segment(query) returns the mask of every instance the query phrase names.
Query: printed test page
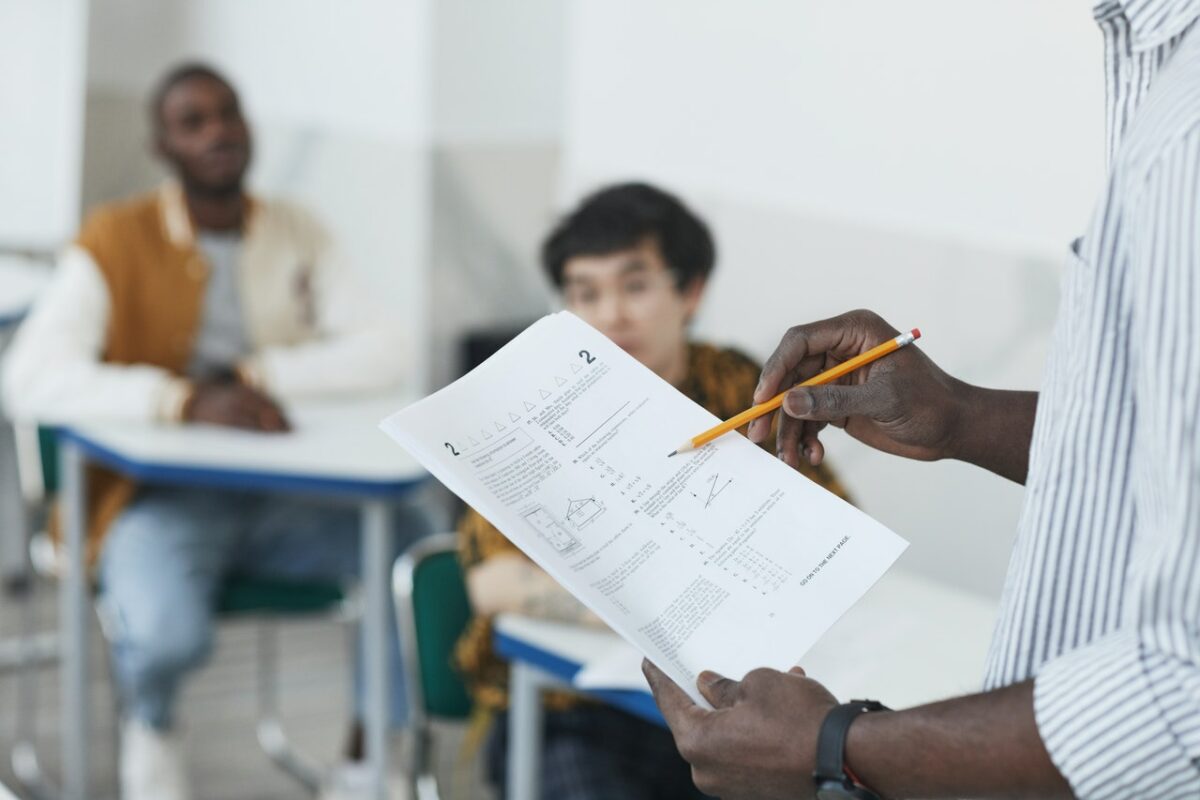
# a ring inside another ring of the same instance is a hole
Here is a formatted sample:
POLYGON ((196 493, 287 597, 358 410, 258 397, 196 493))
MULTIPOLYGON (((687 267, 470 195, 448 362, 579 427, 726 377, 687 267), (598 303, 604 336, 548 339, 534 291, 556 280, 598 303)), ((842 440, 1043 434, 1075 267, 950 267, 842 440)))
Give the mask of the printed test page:
POLYGON ((381 427, 452 491, 476 509, 532 559, 700 702, 694 679, 705 668, 737 679, 758 666, 787 670, 897 559, 908 543, 883 526, 733 432, 695 451, 667 457, 680 443, 720 422, 569 311, 542 318, 483 364, 453 384, 386 419, 381 427))

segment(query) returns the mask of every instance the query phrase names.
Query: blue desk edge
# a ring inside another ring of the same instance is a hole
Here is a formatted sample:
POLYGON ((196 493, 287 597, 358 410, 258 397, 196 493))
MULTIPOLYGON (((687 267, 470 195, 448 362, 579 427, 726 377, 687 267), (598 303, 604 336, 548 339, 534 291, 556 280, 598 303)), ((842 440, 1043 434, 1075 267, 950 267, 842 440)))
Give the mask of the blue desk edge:
POLYGON ((96 442, 68 426, 53 428, 57 438, 67 440, 80 448, 88 458, 138 481, 146 483, 249 489, 268 491, 295 491, 361 497, 394 497, 405 493, 430 480, 426 473, 411 479, 384 481, 334 479, 247 470, 192 467, 141 462, 127 457, 96 442))

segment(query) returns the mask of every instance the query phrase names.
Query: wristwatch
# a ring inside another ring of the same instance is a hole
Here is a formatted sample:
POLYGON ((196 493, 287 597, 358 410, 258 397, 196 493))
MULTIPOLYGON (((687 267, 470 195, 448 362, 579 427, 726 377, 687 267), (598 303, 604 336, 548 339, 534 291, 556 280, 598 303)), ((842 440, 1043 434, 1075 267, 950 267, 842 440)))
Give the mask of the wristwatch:
POLYGON ((825 717, 818 735, 815 769, 813 774, 817 800, 881 800, 880 796, 860 783, 848 773, 845 763, 845 744, 850 724, 862 713, 891 710, 879 702, 870 700, 853 700, 830 710, 825 717))

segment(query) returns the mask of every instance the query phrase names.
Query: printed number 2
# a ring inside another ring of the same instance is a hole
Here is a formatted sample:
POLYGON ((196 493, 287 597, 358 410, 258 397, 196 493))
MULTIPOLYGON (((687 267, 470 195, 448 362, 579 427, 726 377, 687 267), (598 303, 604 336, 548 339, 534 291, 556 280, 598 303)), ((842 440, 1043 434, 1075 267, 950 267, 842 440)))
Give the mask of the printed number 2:
POLYGON ((449 449, 453 456, 459 456, 460 454, 450 442, 445 442, 444 445, 447 449, 449 449))
POLYGON ((592 364, 596 360, 594 356, 592 356, 588 350, 582 350, 577 354, 584 359, 587 364, 592 364))

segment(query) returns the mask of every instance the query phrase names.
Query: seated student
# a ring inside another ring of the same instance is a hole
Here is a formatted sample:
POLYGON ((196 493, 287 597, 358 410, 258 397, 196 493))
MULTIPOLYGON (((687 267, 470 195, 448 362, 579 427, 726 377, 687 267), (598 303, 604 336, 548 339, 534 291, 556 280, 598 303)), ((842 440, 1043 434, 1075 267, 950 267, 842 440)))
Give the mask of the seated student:
MULTIPOLYGON (((688 327, 700 303, 715 260, 714 245, 706 225, 674 196, 644 183, 609 186, 587 198, 552 231, 542 250, 543 267, 563 295, 565 307, 593 325, 634 357, 718 417, 727 418, 749 407, 761 367, 743 353, 689 340, 688 327)), ((558 692, 547 694, 542 784, 543 797, 558 800, 703 797, 692 784, 689 766, 680 758, 668 730, 609 707, 558 692)), ((503 792, 506 770, 507 667, 491 650, 491 616, 505 611, 592 626, 601 621, 526 557, 474 510, 469 509, 459 524, 460 554, 477 619, 458 644, 457 657, 479 706, 498 715, 488 746, 488 776, 503 792)), ((825 466, 801 468, 805 475, 844 496, 832 472, 825 466)))
MULTIPOLYGON (((329 235, 313 217, 293 205, 249 195, 243 188, 252 142, 237 96, 229 81, 203 65, 186 65, 166 75, 152 99, 151 118, 158 152, 175 176, 156 192, 95 209, 11 346, 4 383, 8 408, 19 418, 48 421, 99 419, 215 424, 268 432, 287 430, 286 402, 315 395, 379 390, 396 384, 404 367, 394 326, 384 323, 333 256, 329 235)), ((144 487, 98 470, 90 476, 90 555, 98 561, 101 603, 123 715, 120 780, 124 800, 177 800, 190 795, 171 713, 182 679, 207 659, 213 644, 214 603, 221 583, 231 575, 334 581, 355 577, 359 570, 359 519, 355 510, 285 497, 189 488, 144 487)), ((406 715, 398 642, 392 638, 393 719, 402 724, 406 715)), ((397 547, 429 526, 411 506, 396 513, 397 547)), ((363 767, 348 764, 339 777, 362 784, 363 767)))

